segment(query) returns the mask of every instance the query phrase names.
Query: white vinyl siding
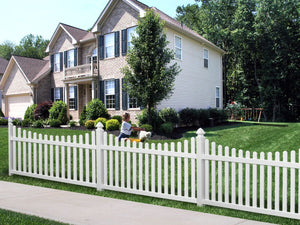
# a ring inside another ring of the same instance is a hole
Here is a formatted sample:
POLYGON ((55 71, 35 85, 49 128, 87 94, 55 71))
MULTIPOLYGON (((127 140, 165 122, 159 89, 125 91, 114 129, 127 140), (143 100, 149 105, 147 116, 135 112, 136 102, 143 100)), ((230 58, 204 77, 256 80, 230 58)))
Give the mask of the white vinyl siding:
POLYGON ((114 57, 115 49, 114 42, 116 41, 114 40, 115 34, 113 33, 111 33, 104 36, 105 55, 105 58, 110 58, 114 57))
POLYGON ((175 35, 175 45, 174 43, 175 51, 175 58, 181 60, 182 60, 182 38, 178 36, 175 35))

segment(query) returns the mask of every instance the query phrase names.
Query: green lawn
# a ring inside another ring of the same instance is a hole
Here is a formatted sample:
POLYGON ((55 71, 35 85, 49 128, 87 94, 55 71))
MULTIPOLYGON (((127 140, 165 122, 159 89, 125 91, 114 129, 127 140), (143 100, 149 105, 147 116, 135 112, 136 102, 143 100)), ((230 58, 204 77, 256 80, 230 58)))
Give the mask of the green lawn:
MULTIPOLYGON (((300 147, 299 135, 300 137, 300 123, 289 123, 286 127, 272 126, 254 125, 250 123, 239 123, 230 125, 204 129, 206 133, 205 135, 210 141, 214 141, 218 144, 225 146, 227 145, 232 148, 261 152, 262 151, 267 152, 298 150, 300 147)), ((109 191, 98 192, 97 189, 65 184, 18 176, 8 177, 8 142, 7 128, 0 128, 0 180, 22 183, 59 189, 84 193, 115 198, 173 207, 191 210, 195 211, 211 213, 229 216, 280 224, 300 224, 300 221, 289 219, 234 210, 207 206, 199 207, 195 204, 174 201, 135 195, 109 191)), ((60 129, 32 129, 32 131, 50 135, 66 135, 66 130, 60 129)), ((88 131, 67 130, 68 135, 82 134, 90 131, 88 131)), ((181 141, 196 135, 196 131, 191 132, 187 132, 185 136, 181 141)), ((156 143, 159 141, 149 141, 156 143)))
POLYGON ((27 215, 10 211, 0 209, 0 224, 3 225, 43 225, 62 225, 65 223, 60 223, 55 221, 49 220, 43 218, 32 216, 27 215))

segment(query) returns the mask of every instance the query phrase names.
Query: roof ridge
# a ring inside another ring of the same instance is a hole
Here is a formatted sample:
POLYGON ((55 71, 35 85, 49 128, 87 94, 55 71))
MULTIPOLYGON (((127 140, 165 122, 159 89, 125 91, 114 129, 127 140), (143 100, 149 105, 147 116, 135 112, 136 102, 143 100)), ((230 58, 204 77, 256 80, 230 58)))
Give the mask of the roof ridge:
POLYGON ((37 60, 42 61, 46 61, 48 60, 41 59, 30 57, 25 56, 15 55, 13 53, 12 57, 18 57, 23 58, 37 60))
POLYGON ((70 27, 76 29, 89 33, 90 31, 85 30, 81 28, 80 28, 70 25, 60 22, 59 24, 61 24, 61 25, 70 27))

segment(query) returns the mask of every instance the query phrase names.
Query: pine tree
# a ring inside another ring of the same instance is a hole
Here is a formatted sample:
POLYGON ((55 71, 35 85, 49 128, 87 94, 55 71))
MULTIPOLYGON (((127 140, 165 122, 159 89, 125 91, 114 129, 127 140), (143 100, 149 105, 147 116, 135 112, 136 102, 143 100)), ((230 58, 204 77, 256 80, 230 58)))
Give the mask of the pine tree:
POLYGON ((179 67, 176 63, 169 65, 172 59, 174 59, 174 52, 167 47, 168 43, 166 39, 166 35, 163 30, 164 28, 164 23, 160 19, 158 15, 153 12, 153 10, 149 10, 144 18, 141 18, 138 23, 136 30, 137 35, 132 40, 133 47, 127 56, 127 61, 128 65, 121 70, 126 75, 124 76, 125 82, 124 87, 130 97, 136 98, 138 103, 143 107, 147 107, 148 115, 148 123, 151 124, 151 109, 157 106, 158 103, 167 98, 173 93, 175 77, 180 71, 179 67))

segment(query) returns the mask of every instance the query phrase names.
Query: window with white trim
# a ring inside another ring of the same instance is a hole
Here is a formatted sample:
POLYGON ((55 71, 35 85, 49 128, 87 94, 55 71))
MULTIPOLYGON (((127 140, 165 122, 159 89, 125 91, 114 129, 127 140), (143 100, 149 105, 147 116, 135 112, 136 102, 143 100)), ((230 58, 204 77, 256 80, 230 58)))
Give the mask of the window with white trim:
POLYGON ((175 58, 178 59, 182 60, 182 38, 178 36, 175 36, 175 45, 174 43, 175 51, 175 58))
POLYGON ((132 41, 132 37, 136 37, 137 35, 136 31, 136 27, 130 27, 132 28, 128 28, 127 31, 127 49, 130 50, 133 46, 132 41))
POLYGON ((69 109, 75 109, 76 107, 76 98, 75 93, 76 95, 75 90, 76 87, 74 86, 69 86, 69 109))
POLYGON ((60 53, 58 53, 54 55, 54 72, 59 72, 60 70, 60 53))
POLYGON ((209 68, 208 67, 209 54, 208 49, 204 49, 203 52, 204 66, 205 68, 209 68))
POLYGON ((114 33, 111 33, 104 36, 105 55, 105 58, 109 58, 114 57, 115 50, 114 41, 115 43, 114 39, 115 35, 114 33))
POLYGON ((75 67, 74 66, 74 49, 67 51, 67 68, 75 67))
POLYGON ((111 109, 115 108, 115 81, 113 80, 106 80, 105 83, 105 107, 109 109, 111 109))
POLYGON ((220 87, 216 87, 216 108, 220 108, 220 87))
POLYGON ((137 99, 133 97, 128 96, 128 107, 129 109, 133 109, 140 108, 138 106, 137 99))
POLYGON ((54 88, 54 101, 63 101, 62 90, 61 92, 62 88, 54 88))

